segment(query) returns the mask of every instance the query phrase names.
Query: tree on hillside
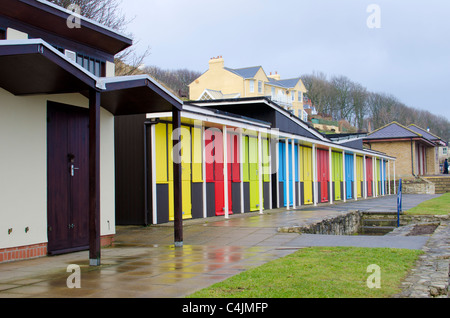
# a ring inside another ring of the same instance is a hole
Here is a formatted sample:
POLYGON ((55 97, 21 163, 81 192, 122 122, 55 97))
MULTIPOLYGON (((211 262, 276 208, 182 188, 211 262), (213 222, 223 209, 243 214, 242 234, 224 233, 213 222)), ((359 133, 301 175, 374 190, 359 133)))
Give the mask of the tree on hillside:
POLYGON ((338 120, 344 119, 351 122, 351 118, 353 109, 352 104, 352 92, 353 82, 348 78, 344 76, 335 76, 331 79, 331 83, 335 91, 335 101, 334 108, 332 113, 334 117, 338 120))
POLYGON ((366 88, 361 85, 357 83, 353 83, 350 91, 351 97, 351 102, 353 111, 354 119, 354 124, 359 130, 363 129, 364 122, 364 118, 367 112, 367 107, 368 93, 366 88))
POLYGON ((311 103, 315 106, 318 113, 323 114, 331 114, 333 104, 335 99, 335 90, 327 79, 325 73, 315 72, 310 75, 306 75, 302 76, 302 80, 307 90, 307 96, 311 101, 311 103))
POLYGON ((371 117, 374 128, 375 129, 382 127, 395 120, 393 111, 393 107, 398 103, 397 99, 393 96, 382 93, 370 93, 368 97, 368 115, 371 117))
POLYGON ((81 10, 80 14, 85 17, 93 20, 103 25, 113 29, 117 31, 125 31, 126 24, 128 23, 124 14, 120 12, 120 7, 121 1, 115 0, 47 0, 62 7, 67 8, 72 5, 77 5, 81 10))
POLYGON ((169 88, 180 97, 188 97, 189 93, 188 85, 202 74, 199 72, 193 71, 186 69, 169 70, 165 69, 155 66, 148 66, 143 69, 143 72, 151 76, 169 88))
POLYGON ((326 74, 319 72, 315 72, 301 76, 305 86, 308 91, 307 95, 319 113, 331 115, 333 120, 339 121, 343 120, 354 124, 359 130, 364 129, 371 131, 377 129, 394 121, 396 121, 403 125, 415 124, 424 129, 430 128, 430 132, 438 136, 447 141, 450 141, 450 122, 444 117, 433 114, 426 110, 420 110, 407 106, 392 95, 384 93, 378 93, 370 92, 360 84, 353 82, 345 76, 335 76, 328 80, 326 74))

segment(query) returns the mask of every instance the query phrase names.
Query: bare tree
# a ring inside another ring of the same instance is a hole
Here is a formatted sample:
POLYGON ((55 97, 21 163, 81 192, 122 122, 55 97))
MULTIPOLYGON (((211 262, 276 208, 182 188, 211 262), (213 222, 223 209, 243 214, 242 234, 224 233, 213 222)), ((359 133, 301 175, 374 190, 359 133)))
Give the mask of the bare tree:
POLYGON ((103 25, 118 31, 125 31, 125 28, 128 22, 125 16, 120 9, 121 1, 115 0, 47 0, 62 7, 67 8, 71 5, 77 5, 81 10, 80 14, 85 17, 93 20, 103 25))
POLYGON ((394 96, 383 93, 370 93, 368 97, 368 103, 369 115, 371 116, 371 120, 373 124, 373 128, 377 129, 395 120, 396 116, 401 116, 402 110, 399 102, 394 96))
POLYGON ((425 129, 429 128, 431 132, 447 141, 450 139, 450 122, 441 116, 434 115, 425 110, 419 110, 408 106, 401 102, 394 96, 390 94, 369 92, 366 88, 344 76, 335 76, 328 80, 326 75, 321 72, 312 72, 314 73, 302 76, 302 80, 308 91, 307 95, 317 110, 322 116, 331 115, 332 119, 342 122, 350 122, 360 130, 365 129, 369 131, 376 129, 388 124, 394 120, 404 125, 415 124, 425 129))
POLYGON ((355 125, 359 130, 363 130, 364 118, 367 113, 367 107, 368 93, 366 88, 361 85, 357 83, 353 83, 351 90, 351 94, 352 106, 354 118, 355 125))
POLYGON ((331 114, 332 109, 335 99, 335 90, 327 79, 325 74, 320 72, 314 72, 313 74, 307 75, 302 76, 302 81, 308 91, 306 95, 310 99, 313 106, 316 107, 317 112, 321 114, 331 114))
POLYGON ((350 79, 345 76, 335 76, 331 79, 331 83, 335 90, 336 94, 335 105, 334 103, 333 114, 337 120, 344 119, 350 122, 351 121, 352 107, 352 100, 351 91, 354 84, 350 79))
POLYGON ((188 97, 188 85, 201 75, 201 73, 185 69, 169 70, 165 69, 155 66, 144 67, 143 71, 151 76, 164 85, 172 90, 176 94, 180 97, 188 97))
MULTIPOLYGON (((126 32, 126 27, 130 22, 120 8, 122 3, 122 0, 47 0, 62 7, 67 8, 72 5, 77 5, 80 9, 80 14, 85 17, 95 21, 105 26, 122 33, 126 32)), ((141 73, 140 68, 144 60, 150 53, 150 48, 148 48, 142 53, 137 53, 133 46, 115 55, 116 75, 132 75, 141 73)))

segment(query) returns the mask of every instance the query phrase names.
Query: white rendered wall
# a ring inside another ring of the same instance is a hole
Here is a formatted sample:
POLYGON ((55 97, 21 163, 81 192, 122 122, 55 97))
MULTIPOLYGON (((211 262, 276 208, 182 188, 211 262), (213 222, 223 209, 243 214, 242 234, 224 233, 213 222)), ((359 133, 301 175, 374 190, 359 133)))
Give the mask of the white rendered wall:
MULTIPOLYGON (((38 244, 47 242, 47 128, 46 116, 48 101, 52 101, 87 108, 88 100, 80 94, 73 94, 21 97, 17 97, 0 88, 0 248, 6 248, 38 244), (7 234, 9 229, 13 229, 11 234, 7 234), (29 232, 25 232, 28 226, 29 232)), ((115 204, 114 149, 114 116, 102 108, 101 113, 101 236, 115 234, 115 204)))

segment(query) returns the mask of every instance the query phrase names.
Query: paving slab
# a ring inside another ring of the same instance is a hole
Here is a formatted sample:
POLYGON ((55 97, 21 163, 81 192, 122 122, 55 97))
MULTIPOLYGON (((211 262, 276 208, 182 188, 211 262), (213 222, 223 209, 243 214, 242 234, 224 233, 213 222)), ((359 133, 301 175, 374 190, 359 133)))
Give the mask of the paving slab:
POLYGON ((303 234, 285 244, 285 246, 311 247, 314 246, 326 246, 330 247, 343 246, 364 247, 369 248, 388 248, 411 249, 422 249, 428 241, 429 237, 411 237, 374 236, 352 235, 354 236, 346 235, 327 235, 303 234))
MULTIPOLYGON (((168 224, 146 227, 133 226, 117 227, 116 243, 114 247, 102 249, 102 265, 98 267, 88 266, 88 251, 23 261, 0 264, 0 298, 170 298, 183 297, 212 284, 226 279, 248 269, 295 252, 299 247, 312 246, 349 246, 415 248, 420 249, 428 238, 410 238, 406 237, 391 239, 378 237, 301 235, 293 233, 278 233, 277 228, 284 226, 297 226, 357 210, 396 209, 396 195, 378 198, 313 207, 309 206, 291 210, 281 209, 267 211, 262 215, 251 213, 243 215, 233 215, 228 220, 223 217, 188 221, 184 221, 184 246, 180 248, 173 247, 173 224, 168 224), (67 287, 67 279, 71 273, 67 272, 67 267, 72 264, 80 265, 81 273, 81 289, 71 289, 67 287)), ((403 195, 405 209, 437 196, 417 196, 403 195)))

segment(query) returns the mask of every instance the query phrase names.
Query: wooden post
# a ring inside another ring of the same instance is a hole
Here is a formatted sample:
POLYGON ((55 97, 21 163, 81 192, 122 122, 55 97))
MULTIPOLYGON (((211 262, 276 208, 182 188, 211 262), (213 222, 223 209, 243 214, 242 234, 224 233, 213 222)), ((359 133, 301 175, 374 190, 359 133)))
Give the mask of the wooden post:
POLYGON ((206 157, 205 148, 206 132, 206 128, 203 124, 201 130, 202 137, 201 141, 202 145, 201 144, 202 150, 202 177, 203 175, 202 188, 203 208, 203 218, 207 218, 207 205, 206 184, 206 157))
POLYGON ((373 189, 374 193, 373 197, 378 197, 377 191, 378 187, 378 182, 376 178, 377 174, 377 169, 376 171, 377 165, 377 158, 375 157, 374 156, 372 161, 373 167, 373 189))
POLYGON ((275 185, 277 204, 277 208, 280 208, 280 197, 279 176, 280 172, 279 170, 280 160, 279 155, 279 151, 280 139, 278 138, 276 142, 276 146, 275 150, 276 154, 276 165, 275 169, 276 173, 276 181, 275 185))
POLYGON ((318 196, 317 177, 317 167, 316 156, 317 158, 316 151, 316 146, 314 143, 312 146, 312 152, 313 170, 313 188, 314 194, 313 196, 314 206, 317 206, 318 200, 318 196))
POLYGON ((240 183, 240 203, 241 211, 242 215, 245 211, 244 204, 244 186, 243 175, 244 155, 244 137, 242 133, 242 129, 239 129, 239 155, 240 183))
POLYGON ((388 160, 388 183, 389 195, 391 195, 391 162, 392 161, 388 160))
POLYGON ((302 192, 301 183, 301 171, 302 167, 301 156, 301 151, 300 140, 297 146, 298 152, 298 180, 299 178, 298 187, 298 196, 299 200, 298 205, 300 208, 303 204, 303 203, 301 199, 301 190, 302 192))
POLYGON ((157 224, 157 195, 156 190, 157 186, 156 171, 156 146, 155 148, 156 142, 156 125, 152 123, 151 128, 151 171, 152 175, 151 176, 152 184, 151 188, 152 194, 152 222, 153 224, 157 224))
POLYGON ((290 196, 289 173, 289 139, 286 138, 285 141, 285 171, 286 195, 286 205, 288 211, 290 208, 290 196))
POLYGON ((223 131, 222 135, 223 139, 223 173, 224 179, 223 177, 224 183, 224 211, 225 219, 229 219, 229 196, 228 185, 228 140, 227 127, 225 124, 223 127, 223 131))
POLYGON ((366 155, 364 155, 363 158, 363 177, 364 183, 363 181, 364 189, 364 197, 366 200, 368 196, 367 195, 368 188, 367 181, 367 172, 366 159, 366 155))
POLYGON ((263 214, 263 207, 264 209, 263 200, 263 167, 262 163, 263 159, 262 150, 262 138, 261 133, 259 130, 257 134, 258 140, 258 177, 259 197, 259 214, 263 214))
POLYGON ((291 142, 292 148, 292 152, 291 156, 292 160, 292 181, 291 186, 292 184, 292 189, 293 197, 292 195, 293 205, 293 209, 297 208, 296 207, 296 203, 295 184, 295 177, 296 179, 295 172, 295 141, 293 138, 291 142))
POLYGON ((385 180, 386 176, 384 170, 384 159, 382 159, 381 162, 381 176, 382 182, 381 191, 383 196, 387 193, 385 193, 386 191, 386 187, 385 180))
POLYGON ((90 90, 89 97, 89 262, 90 266, 100 266, 101 255, 100 236, 100 96, 101 98, 100 92, 94 90, 90 90))
POLYGON ((354 177, 353 190, 354 199, 356 202, 358 198, 357 195, 357 181, 358 183, 357 176, 357 157, 355 152, 353 155, 354 166, 353 164, 353 179, 354 177))
POLYGON ((334 189, 333 188, 333 178, 332 171, 333 173, 332 158, 332 149, 333 148, 329 147, 329 203, 332 204, 333 204, 334 189))
MULTIPOLYGON (((180 153, 173 153, 173 173, 174 195, 174 235, 175 247, 183 247, 183 230, 182 207, 182 167, 181 162, 180 153)), ((173 136, 172 134, 173 142, 173 147, 172 152, 180 148, 178 144, 181 143, 181 131, 180 133, 181 125, 181 111, 175 108, 172 112, 173 136)))
POLYGON ((340 196, 343 198, 343 202, 346 202, 346 195, 347 197, 346 190, 347 192, 346 183, 346 172, 345 155, 345 150, 343 150, 342 153, 342 159, 343 165, 342 170, 343 168, 343 194, 340 196))

